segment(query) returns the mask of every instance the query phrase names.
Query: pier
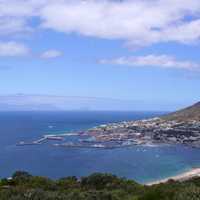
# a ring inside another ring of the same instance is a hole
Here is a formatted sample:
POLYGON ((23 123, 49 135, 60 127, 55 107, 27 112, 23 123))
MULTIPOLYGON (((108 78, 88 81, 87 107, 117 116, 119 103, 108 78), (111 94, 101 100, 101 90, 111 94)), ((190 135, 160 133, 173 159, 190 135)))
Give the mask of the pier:
POLYGON ((44 135, 43 137, 39 139, 32 142, 27 142, 21 141, 15 145, 19 146, 34 145, 40 145, 47 141, 48 140, 57 140, 61 141, 65 139, 64 138, 60 136, 52 135, 44 135))

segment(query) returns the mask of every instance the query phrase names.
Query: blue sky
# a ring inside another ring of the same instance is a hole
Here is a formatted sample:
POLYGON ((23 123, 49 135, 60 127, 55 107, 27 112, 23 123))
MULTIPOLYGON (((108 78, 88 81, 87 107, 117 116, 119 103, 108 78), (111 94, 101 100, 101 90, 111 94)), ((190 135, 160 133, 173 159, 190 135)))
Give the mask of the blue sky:
POLYGON ((165 109, 164 104, 173 109, 198 101, 200 97, 199 91, 200 87, 200 47, 199 43, 200 33, 200 2, 196 0, 153 0, 149 1, 127 0, 121 2, 107 0, 101 1, 93 0, 83 1, 79 0, 75 1, 66 0, 50 1, 44 0, 40 1, 22 0, 0 0, 0 7, 0 32, 0 95, 26 94, 89 97, 126 100, 133 101, 150 102, 155 105, 148 109, 165 109))

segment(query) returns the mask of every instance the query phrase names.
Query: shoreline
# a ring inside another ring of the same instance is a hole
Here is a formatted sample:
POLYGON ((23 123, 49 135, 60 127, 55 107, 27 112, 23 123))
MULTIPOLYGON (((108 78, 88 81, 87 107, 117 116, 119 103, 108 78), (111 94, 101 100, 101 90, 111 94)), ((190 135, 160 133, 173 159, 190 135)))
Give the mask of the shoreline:
POLYGON ((154 181, 147 183, 143 184, 147 186, 157 185, 155 184, 165 183, 170 180, 179 181, 185 181, 195 177, 200 177, 200 167, 198 168, 193 168, 187 171, 174 176, 168 177, 160 180, 154 181))

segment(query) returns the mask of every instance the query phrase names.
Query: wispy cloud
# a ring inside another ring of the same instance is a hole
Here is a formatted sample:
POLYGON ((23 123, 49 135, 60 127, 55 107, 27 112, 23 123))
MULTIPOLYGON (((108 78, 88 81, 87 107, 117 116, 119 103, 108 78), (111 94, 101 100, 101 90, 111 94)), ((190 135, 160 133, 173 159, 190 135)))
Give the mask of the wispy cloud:
POLYGON ((45 29, 49 29, 60 32, 81 34, 85 36, 89 36, 108 39, 118 39, 126 41, 129 44, 133 46, 141 46, 150 45, 156 43, 173 41, 174 42, 189 44, 200 41, 200 20, 199 16, 200 12, 200 0, 194 0, 131 0, 116 1, 110 0, 75 0, 77 1, 69 0, 17 0, 0 0, 0 24, 4 24, 0 27, 1 33, 11 33, 22 32, 36 28, 31 25, 30 19, 37 18, 39 27, 45 29), (12 23, 2 23, 5 21, 9 21, 12 23))
POLYGON ((40 55, 41 58, 46 59, 51 59, 59 57, 63 55, 64 54, 60 51, 56 50, 51 49, 53 50, 49 50, 44 52, 40 55))
POLYGON ((20 0, 1 0, 0 3, 0 34, 11 34, 15 35, 16 33, 20 33, 24 34, 24 33, 33 29, 32 25, 31 24, 31 20, 35 17, 39 16, 40 8, 48 3, 48 0, 20 0))
POLYGON ((15 34, 16 35, 18 33, 23 33, 23 34, 31 32, 32 28, 27 26, 26 21, 26 20, 22 18, 16 19, 4 17, 2 19, 0 16, 0 35, 3 36, 15 34))
POLYGON ((15 56, 25 56, 29 54, 30 50, 30 49, 23 44, 22 43, 18 43, 13 41, 8 41, 10 42, 0 42, 0 56, 12 57, 15 56))
POLYGON ((168 69, 182 69, 194 71, 200 71, 200 63, 196 63, 191 61, 183 60, 179 60, 172 56, 166 55, 147 55, 145 56, 122 57, 111 59, 103 59, 99 61, 99 63, 104 64, 122 65, 134 67, 154 67, 168 69))

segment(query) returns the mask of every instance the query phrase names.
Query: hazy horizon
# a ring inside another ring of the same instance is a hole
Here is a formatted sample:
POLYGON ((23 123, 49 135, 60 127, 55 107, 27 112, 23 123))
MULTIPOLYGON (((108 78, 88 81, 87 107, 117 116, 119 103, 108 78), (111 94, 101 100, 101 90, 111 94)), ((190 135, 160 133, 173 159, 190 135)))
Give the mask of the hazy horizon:
POLYGON ((174 111, 187 106, 196 102, 191 102, 187 104, 175 102, 144 101, 140 100, 129 100, 117 99, 98 97, 87 97, 71 96, 41 95, 31 94, 33 95, 21 94, 16 94, 12 95, 0 95, 0 111, 174 111))

